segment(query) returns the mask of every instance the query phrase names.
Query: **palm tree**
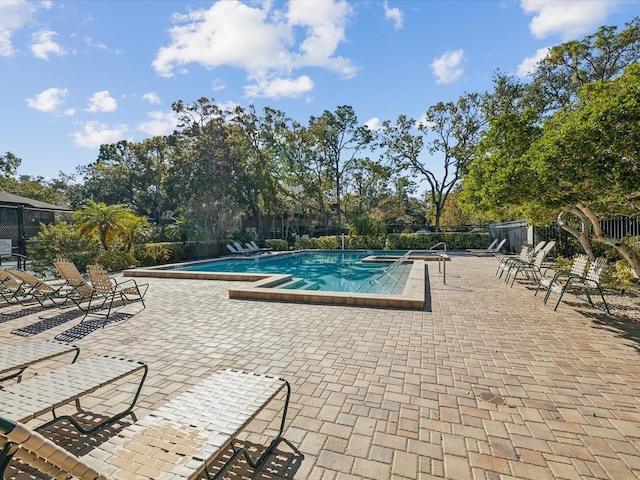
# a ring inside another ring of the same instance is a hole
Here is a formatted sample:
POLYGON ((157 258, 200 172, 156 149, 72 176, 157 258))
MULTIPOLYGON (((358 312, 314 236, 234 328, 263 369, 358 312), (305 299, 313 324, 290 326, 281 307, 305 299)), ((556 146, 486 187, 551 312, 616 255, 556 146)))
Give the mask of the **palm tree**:
POLYGON ((91 236, 97 233, 101 243, 105 250, 109 250, 109 244, 113 243, 116 239, 122 239, 126 245, 129 238, 131 237, 130 232, 131 217, 133 214, 123 205, 107 205, 102 202, 96 202, 92 200, 87 200, 84 206, 73 214, 73 218, 76 223, 76 227, 79 233, 85 236, 91 236))

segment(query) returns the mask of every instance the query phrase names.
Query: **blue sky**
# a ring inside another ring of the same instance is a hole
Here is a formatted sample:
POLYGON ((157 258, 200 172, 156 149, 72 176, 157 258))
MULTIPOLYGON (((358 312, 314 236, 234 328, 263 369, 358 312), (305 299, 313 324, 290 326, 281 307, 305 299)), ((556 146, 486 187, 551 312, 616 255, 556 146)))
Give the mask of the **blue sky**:
POLYGON ((639 1, 485 0, 395 0, 193 1, 103 1, 99 0, 47 1, 0 0, 0 154, 11 152, 23 160, 17 174, 49 177, 76 173, 76 167, 95 162, 100 145, 125 139, 137 142, 155 135, 171 134, 176 123, 170 105, 179 99, 189 104, 204 96, 224 106, 271 106, 302 123, 326 110, 334 111, 340 105, 352 105, 360 122, 373 128, 402 114, 418 119, 436 102, 455 100, 464 93, 491 90, 492 75, 497 71, 525 77, 529 66, 551 46, 590 34, 602 25, 623 25, 640 14, 639 1))

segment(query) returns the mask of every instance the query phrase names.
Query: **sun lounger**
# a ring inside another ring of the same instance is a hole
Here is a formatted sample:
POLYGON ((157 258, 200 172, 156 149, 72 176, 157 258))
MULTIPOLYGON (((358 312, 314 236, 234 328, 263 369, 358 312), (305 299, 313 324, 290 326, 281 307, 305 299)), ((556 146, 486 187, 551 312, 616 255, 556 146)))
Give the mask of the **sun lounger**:
POLYGON ((69 353, 75 352, 71 363, 75 363, 80 351, 77 346, 50 340, 39 341, 23 343, 19 345, 13 345, 5 346, 0 349, 0 375, 6 375, 0 378, 0 382, 20 376, 24 370, 35 363, 54 358, 69 353))
POLYGON ((247 254, 254 253, 252 249, 242 247, 242 246, 238 241, 234 242, 233 243, 237 251, 241 253, 247 254))
POLYGON ((74 289, 69 287, 66 283, 51 284, 39 279, 25 271, 17 269, 9 269, 7 272, 21 282, 24 287, 29 290, 27 296, 28 300, 36 300, 42 306, 61 306, 67 303, 73 293, 74 289), (52 302, 49 304, 45 303, 48 301, 52 302))
POLYGON ((18 422, 26 422, 49 413, 53 418, 38 425, 38 430, 61 420, 67 420, 83 433, 90 433, 128 415, 134 407, 147 374, 148 368, 145 363, 107 356, 96 356, 87 358, 44 374, 31 377, 21 382, 6 386, 0 392, 0 416, 18 422), (140 372, 141 377, 137 390, 130 405, 119 413, 88 428, 79 424, 77 420, 71 416, 57 414, 56 408, 74 401, 80 402, 81 398, 117 380, 140 372))
POLYGON ((471 252, 479 250, 485 250, 492 249, 495 247, 499 240, 498 239, 494 239, 486 248, 482 249, 467 249, 467 252, 471 252))
POLYGON ((22 303, 31 299, 31 288, 23 282, 18 280, 5 269, 0 266, 0 295, 8 304, 17 304, 22 303))
POLYGON ((261 248, 257 245, 255 241, 250 241, 245 244, 247 248, 248 249, 253 252, 270 252, 274 249, 270 248, 261 248))
POLYGON ((500 251, 506 242, 506 239, 502 239, 496 246, 492 248, 482 249, 469 249, 468 251, 471 255, 480 256, 493 256, 500 252, 500 251))
POLYGON ((58 258, 53 264, 67 282, 73 293, 70 298, 73 302, 85 315, 82 321, 90 314, 95 313, 101 310, 106 310, 106 313, 100 313, 105 319, 109 318, 115 299, 130 300, 129 295, 142 299, 147 288, 146 284, 140 286, 132 280, 130 285, 124 286, 111 283, 107 274, 101 267, 93 266, 90 269, 96 283, 86 281, 75 265, 70 261, 58 258))
POLYGON ((105 269, 98 265, 88 265, 87 270, 93 289, 99 293, 108 296, 113 293, 124 301, 128 301, 140 300, 144 308, 146 306, 144 302, 144 297, 149 286, 148 284, 139 284, 133 279, 129 279, 118 281, 110 277, 105 269))
POLYGON ((241 250, 236 249, 235 247, 230 244, 227 244, 226 246, 230 253, 237 255, 244 255, 245 253, 245 251, 241 249, 241 250))
POLYGON ((9 459, 13 456, 45 473, 63 478, 66 473, 81 480, 108 479, 162 479, 181 480, 202 478, 203 474, 212 479, 220 478, 239 456, 243 456, 252 468, 257 469, 280 440, 283 433, 291 390, 287 380, 267 375, 222 369, 125 429, 81 458, 72 455, 21 424, 0 418, 0 449, 3 443, 13 442, 9 459), (278 432, 257 458, 250 457, 247 450, 234 445, 232 451, 218 472, 210 472, 210 465, 224 452, 228 451, 237 434, 272 400, 282 391, 286 391, 282 415, 278 432))

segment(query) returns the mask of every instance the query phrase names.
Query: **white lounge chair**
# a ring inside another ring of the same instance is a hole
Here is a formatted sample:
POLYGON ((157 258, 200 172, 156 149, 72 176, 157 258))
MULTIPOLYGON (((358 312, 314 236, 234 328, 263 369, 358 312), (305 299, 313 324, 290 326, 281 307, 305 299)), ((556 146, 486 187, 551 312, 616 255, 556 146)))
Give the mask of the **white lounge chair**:
POLYGON ((262 248, 257 245, 255 241, 252 241, 245 243, 246 247, 253 252, 264 252, 264 253, 272 251, 272 249, 270 248, 262 248))
POLYGON ((495 256, 502 248, 506 242, 506 239, 502 239, 496 246, 492 248, 482 249, 472 249, 468 250, 469 253, 476 256, 495 256))
POLYGON ((494 239, 490 244, 489 246, 488 246, 484 249, 467 249, 467 252, 471 252, 470 253, 475 251, 482 250, 492 249, 495 247, 499 240, 498 239, 494 239))
POLYGON ((13 378, 21 376, 25 369, 34 364, 43 361, 69 353, 74 353, 71 363, 75 363, 80 352, 79 347, 66 343, 50 340, 23 343, 18 345, 12 345, 4 346, 0 351, 0 375, 5 375, 0 378, 0 382, 13 378))
POLYGON ((267 375, 223 369, 200 382, 133 424, 119 431, 117 435, 98 445, 84 456, 79 458, 10 417, 0 415, 0 450, 4 449, 5 461, 0 464, 0 477, 11 459, 15 458, 54 478, 76 478, 80 480, 149 479, 191 480, 199 478, 220 478, 236 459, 242 456, 253 469, 257 469, 282 438, 291 391, 289 383, 284 379, 267 375), (285 397, 278 431, 257 458, 250 456, 247 449, 235 445, 234 438, 267 404, 284 390, 285 397), (212 464, 219 457, 224 463, 217 472, 209 471, 212 464), (231 447, 233 452, 225 456, 231 447))

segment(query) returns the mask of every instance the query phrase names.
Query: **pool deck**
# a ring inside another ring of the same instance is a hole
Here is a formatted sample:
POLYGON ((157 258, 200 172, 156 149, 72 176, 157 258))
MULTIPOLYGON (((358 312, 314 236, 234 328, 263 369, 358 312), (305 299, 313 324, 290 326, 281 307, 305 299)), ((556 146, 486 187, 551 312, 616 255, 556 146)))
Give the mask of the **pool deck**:
MULTIPOLYGON (((445 285, 436 264, 427 264, 426 307, 421 311, 232 299, 227 290, 238 287, 238 282, 187 279, 139 278, 150 285, 144 311, 138 302, 128 305, 103 328, 55 311, 33 311, 25 316, 18 306, 0 309, 0 337, 5 345, 58 337, 70 340, 81 348, 81 358, 91 354, 109 354, 148 362, 150 372, 135 411, 138 418, 220 368, 229 367, 282 376, 292 384, 292 397, 283 441, 254 478, 244 466, 234 472, 234 478, 331 480, 444 478, 453 480, 562 479, 640 479, 640 325, 603 314, 574 297, 564 299, 557 311, 533 294, 532 284, 518 281, 512 289, 495 276, 496 259, 452 254, 445 285), (52 319, 44 323, 37 317, 44 314, 52 319), (24 337, 11 333, 19 329, 24 337)), ((246 443, 262 445, 276 428, 279 399, 248 426, 246 443)), ((117 389, 100 390, 82 404, 86 410, 111 410, 124 402, 134 386, 123 382, 117 389)), ((81 454, 95 442, 118 432, 112 427, 93 437, 76 436, 54 425, 44 432, 81 454)), ((62 360, 43 361, 38 372, 58 366, 62 360)))

